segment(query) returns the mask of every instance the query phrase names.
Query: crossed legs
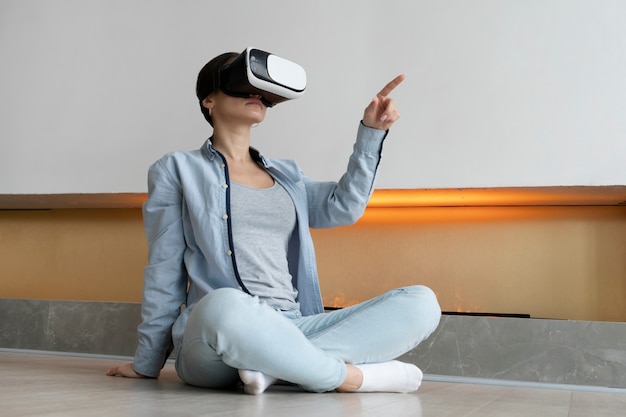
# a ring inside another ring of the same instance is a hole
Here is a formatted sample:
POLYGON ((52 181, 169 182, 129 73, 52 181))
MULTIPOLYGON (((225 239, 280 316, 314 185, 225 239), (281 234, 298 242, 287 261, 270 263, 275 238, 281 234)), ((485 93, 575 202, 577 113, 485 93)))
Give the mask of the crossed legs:
POLYGON ((225 388, 243 381, 246 392, 253 394, 262 392, 277 379, 288 381, 315 393, 337 389, 343 393, 359 390, 406 392, 417 389, 422 373, 416 366, 391 360, 413 348, 433 331, 439 322, 440 310, 434 294, 427 287, 415 286, 391 291, 359 305, 329 313, 303 317, 293 312, 284 314, 276 311, 254 297, 233 289, 218 289, 205 296, 194 308, 186 326, 183 344, 176 363, 180 377, 189 384, 212 388, 225 388))

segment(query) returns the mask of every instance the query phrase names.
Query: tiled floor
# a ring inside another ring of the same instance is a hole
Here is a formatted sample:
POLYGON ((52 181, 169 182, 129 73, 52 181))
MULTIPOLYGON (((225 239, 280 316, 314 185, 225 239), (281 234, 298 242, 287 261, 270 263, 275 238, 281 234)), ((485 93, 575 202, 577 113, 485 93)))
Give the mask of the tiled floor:
POLYGON ((158 380, 136 380, 104 376, 105 370, 121 361, 113 358, 76 357, 0 351, 0 415, 13 416, 263 416, 279 417, 284 416, 383 416, 387 417, 420 416, 488 417, 493 416, 522 417, 609 417, 626 416, 626 394, 613 392, 593 392, 580 390, 548 389, 494 385, 425 381, 416 394, 314 394, 302 392, 293 387, 277 386, 258 396, 245 395, 242 391, 212 391, 186 386, 177 378, 172 366, 168 364, 158 380))

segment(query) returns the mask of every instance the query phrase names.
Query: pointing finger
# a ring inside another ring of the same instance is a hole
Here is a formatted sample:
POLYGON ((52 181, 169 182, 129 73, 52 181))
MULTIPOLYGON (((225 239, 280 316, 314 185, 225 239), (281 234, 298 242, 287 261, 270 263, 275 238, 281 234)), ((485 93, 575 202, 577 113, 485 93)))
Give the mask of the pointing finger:
POLYGON ((378 94, 380 96, 385 97, 387 96, 405 79, 405 75, 401 74, 396 77, 391 81, 387 84, 383 88, 378 94))

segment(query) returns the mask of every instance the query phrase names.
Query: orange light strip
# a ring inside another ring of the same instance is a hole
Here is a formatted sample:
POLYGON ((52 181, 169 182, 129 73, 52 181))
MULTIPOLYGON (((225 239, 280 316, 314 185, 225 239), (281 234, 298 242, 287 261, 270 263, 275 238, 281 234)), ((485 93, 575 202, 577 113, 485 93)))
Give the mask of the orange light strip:
POLYGON ((367 208, 434 207, 486 207, 509 206, 587 206, 626 205, 626 186, 606 186, 574 187, 565 186, 559 187, 481 188, 455 189, 383 189, 375 191, 367 208))
MULTIPOLYGON (((540 187, 475 188, 455 189, 376 189, 369 203, 368 208, 436 207, 488 207, 511 206, 595 206, 626 205, 626 185, 614 186, 574 186, 540 187)), ((18 210, 25 209, 72 209, 95 208, 140 208, 147 197, 147 193, 94 193, 90 194, 0 194, 0 209, 18 210)))

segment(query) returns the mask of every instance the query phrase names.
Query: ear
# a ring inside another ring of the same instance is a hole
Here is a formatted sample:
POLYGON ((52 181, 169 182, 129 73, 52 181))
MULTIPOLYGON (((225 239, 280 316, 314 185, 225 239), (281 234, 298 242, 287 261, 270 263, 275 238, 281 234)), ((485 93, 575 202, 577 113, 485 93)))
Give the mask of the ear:
POLYGON ((212 109, 214 105, 213 94, 211 94, 202 100, 202 106, 207 109, 212 110, 212 109))

